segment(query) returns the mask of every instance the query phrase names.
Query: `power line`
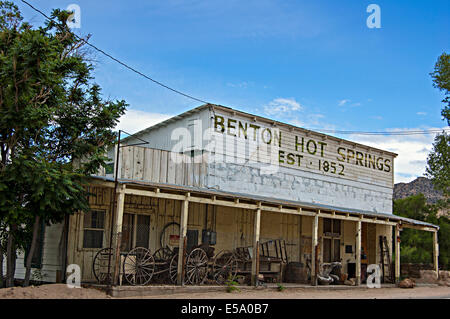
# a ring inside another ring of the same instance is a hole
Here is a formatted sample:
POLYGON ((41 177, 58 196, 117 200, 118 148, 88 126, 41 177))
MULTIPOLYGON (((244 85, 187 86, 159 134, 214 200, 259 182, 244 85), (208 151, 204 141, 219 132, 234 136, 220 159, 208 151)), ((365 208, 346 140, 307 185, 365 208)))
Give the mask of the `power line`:
MULTIPOLYGON (((128 69, 145 78, 171 91, 193 100, 206 104, 209 104, 209 102, 203 100, 192 96, 170 87, 152 78, 130 66, 109 54, 79 36, 72 32, 75 37, 94 49, 99 52, 128 69)), ((31 8, 42 15, 47 19, 55 22, 55 20, 51 18, 41 11, 33 6, 25 0, 20 0, 31 8)))
POLYGON ((381 131, 377 132, 361 131, 344 131, 334 130, 318 129, 314 129, 325 133, 345 134, 356 135, 381 135, 386 136, 386 135, 390 136, 401 135, 422 135, 435 134, 443 132, 447 133, 450 132, 450 129, 445 129, 439 130, 441 129, 419 130, 401 130, 389 132, 384 131, 386 132, 381 131))

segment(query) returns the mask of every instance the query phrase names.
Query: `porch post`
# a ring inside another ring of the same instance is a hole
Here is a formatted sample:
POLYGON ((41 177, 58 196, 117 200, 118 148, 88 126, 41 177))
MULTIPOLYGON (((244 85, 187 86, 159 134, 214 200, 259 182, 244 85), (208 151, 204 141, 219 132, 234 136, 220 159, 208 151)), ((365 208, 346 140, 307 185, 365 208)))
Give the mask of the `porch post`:
POLYGON ((120 267, 121 262, 120 261, 120 253, 122 233, 123 217, 125 197, 125 186, 121 185, 117 191, 117 210, 113 227, 115 226, 115 231, 116 237, 115 242, 115 249, 114 253, 115 257, 113 260, 115 261, 114 268, 113 276, 114 285, 117 285, 119 281, 120 267))
POLYGON ((311 285, 316 287, 317 283, 318 261, 318 220, 319 216, 315 215, 313 219, 312 228, 312 237, 311 258, 311 285))
POLYGON ((190 194, 188 193, 185 200, 182 203, 180 226, 179 249, 177 269, 177 285, 184 285, 185 265, 185 254, 187 229, 188 217, 188 213, 189 203, 188 198, 190 194))
POLYGON ((394 238, 395 244, 395 283, 397 283, 399 282, 400 274, 400 228, 398 223, 395 227, 395 234, 394 238))
POLYGON ((252 286, 256 286, 258 282, 259 268, 259 252, 260 230, 260 226, 261 212, 260 203, 258 203, 258 207, 256 211, 255 210, 254 221, 254 228, 253 249, 252 260, 251 281, 252 286))
POLYGON ((356 284, 358 287, 361 283, 361 232, 362 228, 361 221, 356 222, 356 284))
POLYGON ((434 268, 436 272, 437 277, 436 279, 440 278, 439 277, 439 266, 438 261, 439 251, 438 236, 438 232, 437 230, 433 232, 433 256, 434 268))

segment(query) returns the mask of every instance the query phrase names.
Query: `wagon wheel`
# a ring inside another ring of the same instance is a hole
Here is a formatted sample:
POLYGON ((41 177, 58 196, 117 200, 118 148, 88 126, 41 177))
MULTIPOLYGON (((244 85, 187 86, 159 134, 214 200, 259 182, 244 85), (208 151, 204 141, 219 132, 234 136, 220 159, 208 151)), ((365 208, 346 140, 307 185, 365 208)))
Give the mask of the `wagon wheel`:
POLYGON ((179 244, 180 231, 180 227, 179 223, 175 222, 171 222, 171 223, 166 224, 163 229, 160 236, 160 243, 161 247, 169 248, 172 252, 179 244))
POLYGON ((169 249, 165 247, 163 247, 159 249, 153 254, 153 257, 155 261, 155 270, 153 278, 155 282, 161 283, 165 281, 169 276, 168 275, 168 271, 170 266, 170 262, 172 258, 173 254, 173 252, 169 249))
POLYGON ((113 273, 115 262, 114 250, 111 248, 103 248, 97 252, 93 260, 93 272, 94 276, 98 282, 98 283, 103 284, 107 284, 112 282, 113 273))
POLYGON ((186 279, 188 283, 193 284, 201 284, 205 279, 208 273, 208 258, 206 253, 202 248, 197 248, 193 250, 188 256, 186 262, 186 279))
POLYGON ((125 279, 129 284, 134 285, 144 285, 148 283, 151 279, 154 273, 155 269, 155 262, 150 250, 143 247, 136 247, 129 252, 125 257, 123 264, 123 275, 125 279))
POLYGON ((219 284, 224 284, 228 280, 233 280, 236 278, 238 267, 238 261, 233 252, 227 250, 223 250, 214 258, 213 269, 213 276, 215 281, 219 284))
POLYGON ((169 269, 169 278, 172 283, 175 284, 177 283, 178 265, 178 254, 174 254, 170 262, 169 269))
POLYGON ((169 248, 165 247, 161 247, 163 248, 159 248, 153 255, 155 262, 160 263, 165 262, 169 264, 171 259, 173 255, 172 251, 169 248))

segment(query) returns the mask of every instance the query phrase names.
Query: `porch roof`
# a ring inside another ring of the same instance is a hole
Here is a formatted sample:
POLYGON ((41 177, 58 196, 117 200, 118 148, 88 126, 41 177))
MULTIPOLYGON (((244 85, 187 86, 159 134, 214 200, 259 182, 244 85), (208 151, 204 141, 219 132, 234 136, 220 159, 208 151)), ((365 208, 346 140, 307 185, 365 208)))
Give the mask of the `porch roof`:
MULTIPOLYGON (((317 212, 319 211, 332 213, 349 214, 375 219, 378 218, 390 221, 394 221, 406 227, 410 226, 429 227, 439 231, 439 226, 429 223, 387 213, 375 212, 338 207, 316 203, 307 203, 299 201, 280 199, 263 196, 234 192, 223 191, 212 188, 203 188, 192 186, 179 185, 163 183, 158 183, 143 181, 139 181, 127 179, 119 179, 117 183, 125 185, 133 186, 141 188, 156 189, 180 193, 187 193, 196 194, 204 196, 213 196, 235 200, 240 200, 271 205, 294 207, 317 212)), ((114 179, 109 177, 97 176, 91 176, 93 180, 101 181, 111 183, 109 187, 114 187, 114 179)))

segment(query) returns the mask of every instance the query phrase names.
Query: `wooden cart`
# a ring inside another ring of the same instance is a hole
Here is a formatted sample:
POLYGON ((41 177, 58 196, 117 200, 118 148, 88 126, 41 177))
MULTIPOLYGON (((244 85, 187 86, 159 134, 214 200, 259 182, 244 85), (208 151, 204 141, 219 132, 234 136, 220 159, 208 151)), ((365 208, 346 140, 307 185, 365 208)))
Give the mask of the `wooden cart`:
MULTIPOLYGON (((286 245, 285 240, 279 239, 274 240, 270 240, 259 244, 259 274, 263 275, 265 281, 268 280, 278 282, 282 282, 283 273, 285 266, 288 262, 288 258, 286 252, 286 245)), ((239 247, 235 249, 235 255, 237 259, 238 269, 237 271, 238 275, 247 275, 251 274, 253 250, 253 246, 249 246, 245 247, 239 247)))

